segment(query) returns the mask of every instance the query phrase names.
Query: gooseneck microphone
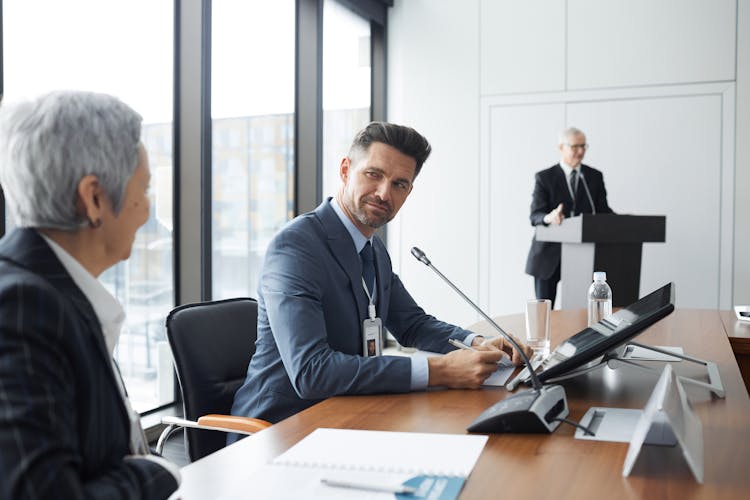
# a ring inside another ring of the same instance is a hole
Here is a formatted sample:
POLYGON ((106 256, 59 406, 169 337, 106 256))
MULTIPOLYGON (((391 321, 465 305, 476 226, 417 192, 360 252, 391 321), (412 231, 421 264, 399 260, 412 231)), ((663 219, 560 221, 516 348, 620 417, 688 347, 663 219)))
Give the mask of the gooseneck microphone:
POLYGON ((410 251, 414 257, 431 269, 482 316, 497 332, 513 346, 522 358, 531 378, 533 388, 505 398, 487 409, 472 422, 466 430, 473 432, 487 432, 534 433, 554 431, 562 419, 568 415, 568 407, 563 387, 558 385, 542 386, 527 356, 514 339, 507 333, 434 266, 423 251, 414 246, 410 251))
POLYGON ((507 340, 512 344, 522 358, 525 364, 529 369, 533 388, 538 391, 543 387, 537 376, 531 368, 531 363, 527 356, 513 338, 507 333, 493 320, 485 313, 470 299, 436 268, 431 263, 423 251, 416 247, 411 248, 412 255, 418 260, 430 268, 445 282, 480 314, 489 324, 507 340))
POLYGON ((588 186, 585 178, 583 174, 582 169, 579 173, 579 177, 582 182, 588 198, 590 205, 592 209, 592 214, 596 215, 596 209, 588 186))

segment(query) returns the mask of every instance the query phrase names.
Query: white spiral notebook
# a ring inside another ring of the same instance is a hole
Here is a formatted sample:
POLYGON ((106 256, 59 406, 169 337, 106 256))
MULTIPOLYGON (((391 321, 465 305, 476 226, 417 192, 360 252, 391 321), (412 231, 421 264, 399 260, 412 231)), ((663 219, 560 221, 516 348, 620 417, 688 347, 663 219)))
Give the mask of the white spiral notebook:
POLYGON ((482 435, 439 434, 319 428, 274 460, 274 465, 306 466, 327 469, 447 476, 465 478, 469 476, 488 438, 482 435))
MULTIPOLYGON (((456 435, 319 428, 247 479, 247 485, 238 487, 239 492, 268 500, 296 500, 300 499, 351 500, 421 499, 450 500, 456 499, 479 457, 488 438, 482 435, 456 435), (412 488, 412 492, 405 494, 361 488, 361 485, 375 485, 379 488, 412 488), (355 483, 355 487, 338 487, 330 482, 355 483)), ((239 498, 231 495, 220 499, 239 498)))

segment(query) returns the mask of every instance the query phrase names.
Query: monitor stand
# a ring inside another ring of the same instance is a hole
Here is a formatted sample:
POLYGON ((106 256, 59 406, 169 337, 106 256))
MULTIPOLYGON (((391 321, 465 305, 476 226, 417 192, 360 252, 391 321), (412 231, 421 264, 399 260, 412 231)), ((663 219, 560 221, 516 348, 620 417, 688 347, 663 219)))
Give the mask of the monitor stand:
MULTIPOLYGON (((717 397, 724 398, 725 392, 717 365, 713 362, 700 359, 686 355, 630 341, 626 346, 609 353, 595 360, 580 368, 561 376, 550 379, 544 383, 555 383, 587 373, 605 366, 614 369, 624 366, 632 366, 647 371, 658 373, 663 371, 652 366, 648 366, 627 357, 627 346, 633 346, 658 353, 662 355, 671 356, 705 366, 709 383, 685 376, 676 376, 682 382, 708 389, 717 397)), ((522 372, 505 386, 512 391, 519 383, 529 377, 522 372)))

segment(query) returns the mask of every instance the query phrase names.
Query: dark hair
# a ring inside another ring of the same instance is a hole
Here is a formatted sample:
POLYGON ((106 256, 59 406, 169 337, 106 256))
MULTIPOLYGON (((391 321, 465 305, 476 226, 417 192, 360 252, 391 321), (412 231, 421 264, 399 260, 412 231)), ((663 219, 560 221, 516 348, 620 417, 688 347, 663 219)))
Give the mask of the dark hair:
POLYGON ((431 152, 431 147, 426 138, 410 127, 384 122, 371 122, 355 136, 349 153, 350 157, 367 151, 373 142, 378 142, 391 146, 405 155, 413 158, 416 162, 415 177, 417 176, 431 152))

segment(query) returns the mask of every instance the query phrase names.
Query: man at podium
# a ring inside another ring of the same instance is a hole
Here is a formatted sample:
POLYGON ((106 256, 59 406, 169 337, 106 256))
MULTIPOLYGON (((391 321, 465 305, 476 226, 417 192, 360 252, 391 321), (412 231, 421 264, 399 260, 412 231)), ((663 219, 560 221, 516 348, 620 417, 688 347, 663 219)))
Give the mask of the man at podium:
MULTIPOLYGON (((541 225, 561 224, 564 218, 587 213, 599 214, 614 213, 607 203, 606 191, 601 171, 581 163, 588 147, 585 134, 577 128, 569 127, 561 132, 559 139, 560 163, 536 173, 530 212, 530 221, 533 226, 541 225)), ((534 277, 536 299, 550 299, 554 308, 557 284, 560 280, 561 258, 561 243, 537 241, 534 236, 528 255, 525 272, 534 277)))

